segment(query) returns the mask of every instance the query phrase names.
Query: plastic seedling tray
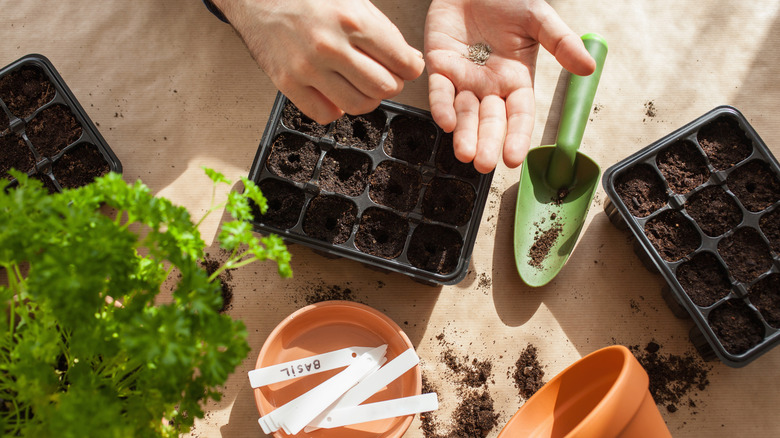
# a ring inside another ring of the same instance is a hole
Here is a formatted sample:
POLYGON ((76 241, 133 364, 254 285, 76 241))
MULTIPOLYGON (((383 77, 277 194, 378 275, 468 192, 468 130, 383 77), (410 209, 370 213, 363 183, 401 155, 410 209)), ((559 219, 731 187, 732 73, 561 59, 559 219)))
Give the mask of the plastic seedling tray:
POLYGON ((110 171, 121 172, 121 164, 51 62, 43 55, 29 54, 6 66, 0 70, 0 177, 13 179, 7 172, 12 168, 25 172, 32 178, 39 178, 50 192, 58 192, 64 189, 79 187, 110 171))
POLYGON ((780 342, 780 166, 771 152, 743 115, 734 107, 720 106, 611 167, 604 174, 602 182, 609 198, 604 208, 613 224, 633 234, 635 251, 649 269, 660 272, 668 284, 663 290, 664 298, 678 317, 691 317, 695 324, 688 336, 701 354, 707 360, 718 358, 731 367, 745 366, 780 342))
POLYGON ((479 174, 472 165, 458 162, 452 150, 452 135, 442 132, 426 111, 385 100, 373 113, 357 116, 346 115, 325 127, 307 118, 280 92, 274 105, 248 177, 258 184, 268 200, 268 210, 264 216, 255 211, 254 229, 261 233, 276 233, 289 242, 303 244, 327 256, 353 259, 373 268, 405 274, 425 284, 454 284, 465 278, 493 174, 479 174))

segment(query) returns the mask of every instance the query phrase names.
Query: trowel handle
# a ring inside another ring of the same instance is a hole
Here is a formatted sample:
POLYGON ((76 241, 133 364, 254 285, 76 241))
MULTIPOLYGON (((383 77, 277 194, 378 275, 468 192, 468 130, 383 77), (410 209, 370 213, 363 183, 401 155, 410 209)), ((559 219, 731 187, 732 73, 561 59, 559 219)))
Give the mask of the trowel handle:
POLYGON ((564 102, 556 143, 556 148, 551 159, 547 178, 550 185, 555 188, 561 188, 571 183, 574 173, 577 151, 581 143, 586 125, 603 68, 608 49, 606 42, 599 34, 589 33, 581 37, 586 49, 594 59, 596 63, 596 70, 588 76, 580 76, 571 73, 564 102))

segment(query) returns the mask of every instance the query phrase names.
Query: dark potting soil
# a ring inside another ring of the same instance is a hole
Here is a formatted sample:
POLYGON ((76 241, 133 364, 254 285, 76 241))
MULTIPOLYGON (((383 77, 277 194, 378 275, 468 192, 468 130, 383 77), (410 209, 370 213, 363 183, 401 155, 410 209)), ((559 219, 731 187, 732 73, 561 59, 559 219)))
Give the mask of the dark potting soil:
POLYGON ((81 137, 83 129, 75 117, 66 105, 54 105, 43 110, 36 115, 26 127, 25 132, 29 140, 42 157, 53 157, 60 152, 68 145, 76 141, 81 137))
POLYGON ((436 127, 429 121, 421 119, 404 116, 400 116, 393 119, 390 123, 388 134, 384 144, 385 152, 392 157, 406 161, 414 165, 425 163, 431 156, 435 144, 436 136, 436 127))
POLYGON ((0 137, 0 177, 11 179, 7 172, 12 168, 25 173, 33 169, 35 165, 35 158, 32 152, 26 144, 21 136, 9 132, 8 134, 0 137))
POLYGON ((293 227, 298 221, 305 199, 305 195, 303 191, 291 184, 271 178, 269 178, 261 181, 258 185, 260 189, 267 201, 267 211, 263 216, 255 205, 253 209, 254 220, 281 229, 288 229, 293 227))
POLYGON ((348 301, 357 301, 354 293, 351 288, 337 285, 327 285, 323 283, 322 284, 310 285, 304 290, 305 294, 303 298, 306 304, 309 305, 325 301, 339 300, 348 301))
POLYGON ((725 349, 732 354, 740 354, 745 352, 757 345, 763 340, 765 329, 757 315, 741 300, 728 300, 716 307, 710 314, 708 318, 709 324, 725 349))
POLYGON ((738 121, 730 117, 719 117, 701 128, 697 135, 699 143, 707 155, 714 168, 718 170, 724 170, 729 168, 748 157, 752 152, 752 143, 739 125, 738 121))
POLYGON ((340 144, 366 150, 373 150, 379 145, 386 120, 386 116, 382 110, 378 109, 370 113, 355 116, 347 114, 336 120, 333 135, 334 139, 340 144))
POLYGON ((350 200, 334 195, 319 195, 311 200, 303 219, 303 229, 306 234, 316 239, 325 241, 332 244, 340 244, 345 242, 350 236, 357 217, 357 206, 350 200))
POLYGON ((557 240, 563 229, 561 222, 557 220, 557 216, 553 213, 549 227, 545 229, 539 222, 533 222, 536 229, 534 235, 534 242, 529 250, 529 259, 528 264, 533 267, 541 269, 544 261, 557 240))
POLYGON ((763 278, 754 284, 749 291, 748 297, 751 302, 760 312, 766 322, 771 326, 775 328, 780 328, 780 274, 772 274, 763 278))
POLYGON ((409 229, 408 222, 400 216, 391 212, 377 208, 368 208, 362 215, 355 238, 355 245, 362 252, 389 259, 397 258, 403 249, 409 229))
POLYGON ((36 110, 53 99, 56 93, 55 88, 46 75, 39 67, 33 66, 22 66, 22 67, 0 78, 0 97, 6 104, 9 110, 15 115, 20 118, 26 118, 33 114, 36 110))
POLYGON ((468 223, 473 209, 476 197, 476 191, 470 183, 455 179, 436 177, 430 183, 426 189, 423 197, 422 212, 425 218, 458 226, 468 223))
POLYGON ((407 253, 408 260, 414 267, 441 274, 446 274, 451 272, 457 267, 463 244, 460 234, 455 230, 450 228, 431 224, 421 224, 414 229, 407 253))
POLYGON ((645 234, 664 260, 671 262, 676 261, 696 250, 701 242, 701 237, 691 222, 682 215, 679 211, 673 210, 667 210, 648 221, 645 225, 645 234))
POLYGON ((776 253, 780 254, 780 208, 778 208, 761 217, 759 224, 762 231, 770 242, 772 250, 776 253))
POLYGON ((0 111, 0 132, 5 131, 8 127, 9 129, 10 123, 8 117, 4 111, 0 111))
POLYGON ((741 166, 733 171, 727 178, 727 185, 745 207, 752 212, 757 212, 765 209, 780 200, 780 179, 776 176, 767 163, 755 160, 741 166))
POLYGON ((282 111, 282 124, 288 128, 317 137, 323 136, 327 131, 327 126, 316 122, 302 113, 292 102, 288 101, 282 111))
MULTIPOLYGON (((219 311, 221 314, 231 309, 232 309, 233 292, 234 288, 232 284, 232 270, 229 269, 224 271, 217 277, 220 283, 221 291, 222 305, 219 311)), ((216 257, 207 253, 200 265, 206 270, 209 276, 215 273, 222 266, 222 262, 216 257)))
POLYGON ((639 164, 625 171, 617 178, 615 188, 618 195, 631 213, 633 215, 637 217, 646 217, 666 204, 667 198, 663 182, 660 177, 651 166, 644 164, 639 164))
POLYGON ((674 143, 659 153, 657 157, 657 165, 670 187, 675 193, 682 194, 687 193, 707 181, 709 177, 709 171, 706 165, 706 160, 701 154, 696 146, 688 141, 682 140, 674 143))
POLYGON ((737 226, 742 221, 742 211, 736 201, 719 186, 709 186, 692 195, 686 202, 685 207, 686 211, 697 223, 704 233, 712 237, 720 236, 727 231, 737 226))
POLYGON ((70 149, 59 158, 52 166, 52 172, 57 180, 63 188, 77 188, 88 184, 94 181, 98 177, 104 175, 110 171, 110 167, 96 146, 89 144, 82 144, 70 149))
POLYGON ((270 171, 279 176, 285 177, 297 182, 306 182, 310 180, 313 175, 320 153, 320 148, 313 142, 304 137, 297 135, 283 133, 276 137, 266 163, 270 171))
POLYGON ((732 276, 739 281, 746 282, 752 281, 771 268, 772 264, 772 260, 770 249, 757 231, 751 228, 740 228, 731 235, 724 238, 718 243, 718 252, 726 263, 732 276))
POLYGON ((366 188, 370 171, 371 163, 370 157, 360 152, 347 149, 333 149, 327 153, 323 159, 319 180, 322 189, 350 196, 359 196, 366 188))
POLYGON ((41 181, 44 187, 48 192, 50 194, 56 193, 58 190, 53 181, 48 175, 44 174, 36 174, 30 178, 35 178, 41 181))
POLYGON ((515 364, 515 369, 511 376, 518 391, 520 396, 524 400, 528 400, 532 396, 545 384, 544 377, 545 373, 541 365, 538 360, 538 352, 536 347, 532 344, 528 344, 521 353, 515 364))
POLYGON ((473 163, 464 163, 458 160, 454 154, 453 141, 453 133, 443 133, 441 137, 435 160, 437 169, 448 174, 465 178, 476 178, 480 173, 474 168, 473 163))
POLYGON ((379 164, 369 178, 369 195, 374 202, 404 212, 410 211, 416 206, 421 188, 421 176, 419 172, 404 164, 388 160, 379 164))
POLYGON ((708 307, 729 294, 731 289, 731 283, 728 277, 728 272, 713 254, 708 252, 704 252, 694 256, 691 260, 680 265, 677 270, 676 277, 687 294, 696 305, 703 307, 708 307))
POLYGON ((682 355, 666 354, 661 353, 662 346, 652 340, 644 347, 634 345, 628 347, 646 371, 649 378, 649 390, 656 404, 665 407, 671 413, 675 413, 682 402, 690 406, 695 406, 695 401, 691 398, 699 394, 695 391, 704 391, 709 384, 708 375, 711 368, 699 358, 690 353, 682 355))

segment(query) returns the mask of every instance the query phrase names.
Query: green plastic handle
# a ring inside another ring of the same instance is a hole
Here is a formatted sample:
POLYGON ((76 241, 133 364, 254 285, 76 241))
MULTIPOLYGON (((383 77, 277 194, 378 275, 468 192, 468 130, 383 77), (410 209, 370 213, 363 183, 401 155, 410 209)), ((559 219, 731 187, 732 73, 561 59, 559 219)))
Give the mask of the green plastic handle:
POLYGON ((556 147, 551 156, 547 171, 547 182, 552 188, 557 189, 567 187, 572 183, 578 149, 581 143, 586 125, 603 68, 608 49, 605 39, 596 33, 588 33, 581 37, 587 50, 596 62, 596 69, 590 76, 582 76, 571 74, 564 102, 556 143, 556 147))

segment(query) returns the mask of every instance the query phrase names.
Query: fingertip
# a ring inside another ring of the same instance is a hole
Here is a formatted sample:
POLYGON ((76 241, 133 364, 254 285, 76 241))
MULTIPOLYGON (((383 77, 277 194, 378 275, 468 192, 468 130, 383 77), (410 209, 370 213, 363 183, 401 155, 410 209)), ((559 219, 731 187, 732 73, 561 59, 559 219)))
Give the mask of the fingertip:
POLYGON ((581 76, 587 76, 593 73, 596 68, 596 62, 588 52, 581 38, 574 33, 570 33, 563 38, 556 49, 555 56, 563 68, 574 74, 581 76))
POLYGON ((476 156, 473 163, 475 170, 483 174, 491 173, 495 168, 497 164, 497 160, 490 159, 484 158, 481 156, 476 156))
POLYGON ((503 148, 503 161, 508 168, 516 168, 522 164, 526 157, 530 146, 530 138, 523 135, 508 135, 503 148))
POLYGON ((429 102, 432 116, 437 124, 446 132, 451 132, 455 129, 457 122, 456 112, 454 107, 455 93, 455 88, 451 81, 443 75, 437 74, 432 74, 429 78, 429 102))

